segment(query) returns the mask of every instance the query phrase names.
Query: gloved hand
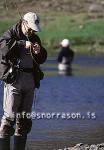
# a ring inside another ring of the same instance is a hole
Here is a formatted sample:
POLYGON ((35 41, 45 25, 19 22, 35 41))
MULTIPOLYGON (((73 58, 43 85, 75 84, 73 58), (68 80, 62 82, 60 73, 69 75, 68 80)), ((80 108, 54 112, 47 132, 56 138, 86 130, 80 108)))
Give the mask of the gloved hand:
POLYGON ((33 44, 32 42, 28 41, 26 41, 26 43, 25 48, 29 49, 30 47, 32 49, 34 54, 36 54, 40 53, 40 45, 37 43, 33 44))

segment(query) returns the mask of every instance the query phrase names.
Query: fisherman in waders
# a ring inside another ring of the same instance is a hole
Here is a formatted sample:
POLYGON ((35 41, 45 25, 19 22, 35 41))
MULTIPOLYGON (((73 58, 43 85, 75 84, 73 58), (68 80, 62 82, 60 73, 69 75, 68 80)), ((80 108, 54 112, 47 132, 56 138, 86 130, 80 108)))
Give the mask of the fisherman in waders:
POLYGON ((57 62, 58 60, 58 66, 59 74, 71 75, 72 73, 72 67, 71 67, 73 59, 74 59, 74 52, 70 47, 70 43, 68 39, 64 39, 64 41, 63 39, 61 43, 61 47, 60 51, 58 55, 57 62))
POLYGON ((35 33, 40 31, 40 22, 39 18, 36 13, 31 12, 27 12, 24 16, 20 21, 6 32, 4 34, 0 39, 0 74, 1 78, 4 82, 4 91, 3 108, 4 112, 3 116, 1 120, 0 133, 0 150, 10 150, 10 136, 14 135, 14 146, 13 150, 25 150, 25 146, 27 137, 27 135, 30 131, 32 126, 32 120, 24 115, 22 116, 22 111, 23 112, 27 113, 31 113, 32 105, 34 96, 34 92, 35 88, 39 88, 40 82, 43 78, 43 73, 40 69, 38 65, 44 63, 47 57, 47 53, 45 49, 42 45, 40 39, 35 33), (17 119, 17 113, 21 114, 17 119), (14 126, 15 124, 15 128, 14 130, 14 126))

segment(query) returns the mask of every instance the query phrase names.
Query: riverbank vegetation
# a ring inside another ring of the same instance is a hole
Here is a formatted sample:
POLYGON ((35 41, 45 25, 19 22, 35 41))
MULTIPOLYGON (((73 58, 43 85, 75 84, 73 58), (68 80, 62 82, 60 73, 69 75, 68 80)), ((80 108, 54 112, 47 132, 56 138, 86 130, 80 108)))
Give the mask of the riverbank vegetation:
MULTIPOLYGON (((51 55, 55 55, 58 51, 60 47, 60 43, 62 39, 67 38, 69 39, 71 43, 71 47, 76 51, 74 52, 83 53, 87 53, 104 52, 104 20, 102 16, 95 13, 93 13, 95 14, 86 12, 80 13, 75 13, 61 12, 47 11, 43 12, 44 11, 40 12, 39 13, 41 20, 42 33, 37 33, 40 37, 44 46, 45 46, 48 51, 48 54, 51 55)), ((4 31, 6 31, 9 27, 15 23, 16 23, 19 18, 19 16, 17 12, 16 17, 13 17, 1 19, 0 24, 0 35, 2 35, 4 31)))

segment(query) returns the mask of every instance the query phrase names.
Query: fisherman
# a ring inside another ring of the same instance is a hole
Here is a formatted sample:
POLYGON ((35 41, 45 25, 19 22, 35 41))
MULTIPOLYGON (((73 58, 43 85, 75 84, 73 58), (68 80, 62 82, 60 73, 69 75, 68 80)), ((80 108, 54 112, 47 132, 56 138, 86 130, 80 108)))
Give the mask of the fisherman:
POLYGON ((58 64, 58 68, 60 75, 61 73, 70 74, 71 73, 72 69, 71 65, 74 58, 74 52, 70 47, 70 41, 67 39, 63 39, 61 43, 61 49, 58 55, 58 60, 57 58, 58 64))
POLYGON ((39 66, 40 64, 44 63, 47 57, 47 53, 44 47, 42 45, 39 36, 35 33, 40 31, 40 20, 36 13, 31 12, 27 12, 23 17, 17 24, 12 27, 6 32, 4 34, 0 39, 0 58, 1 56, 0 62, 1 80, 5 81, 4 82, 4 91, 3 108, 4 112, 3 116, 1 120, 0 133, 0 150, 10 150, 10 138, 13 134, 14 136, 14 146, 13 150, 25 150, 26 141, 27 139, 27 135, 30 131, 32 126, 32 120, 23 115, 22 117, 22 112, 29 113, 31 113, 32 106, 34 95, 34 89, 39 88, 40 82, 40 81, 43 77, 43 74, 39 66), (18 113, 21 114, 21 117, 16 117, 18 113), (15 124, 15 128, 14 130, 14 126, 15 124))

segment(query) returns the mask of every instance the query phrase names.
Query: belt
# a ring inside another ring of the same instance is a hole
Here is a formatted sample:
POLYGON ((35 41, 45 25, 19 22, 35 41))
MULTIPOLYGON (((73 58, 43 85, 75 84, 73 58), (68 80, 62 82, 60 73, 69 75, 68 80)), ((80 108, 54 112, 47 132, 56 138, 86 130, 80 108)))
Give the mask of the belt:
POLYGON ((32 73, 33 72, 33 68, 19 68, 19 72, 20 71, 28 73, 32 73))

